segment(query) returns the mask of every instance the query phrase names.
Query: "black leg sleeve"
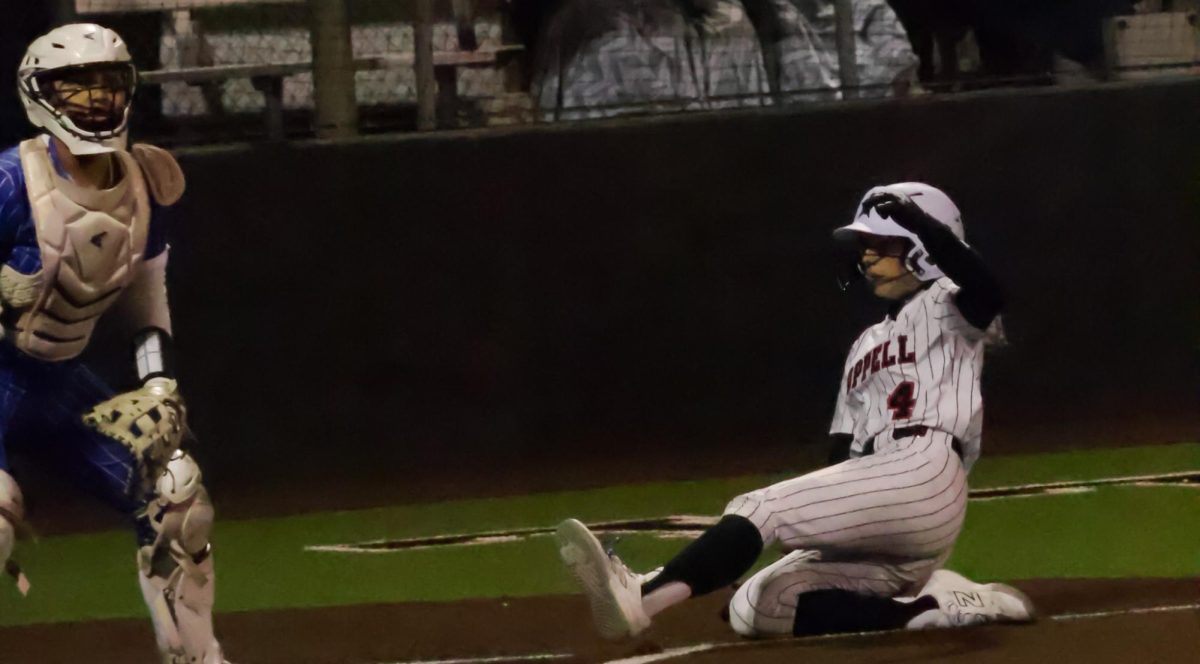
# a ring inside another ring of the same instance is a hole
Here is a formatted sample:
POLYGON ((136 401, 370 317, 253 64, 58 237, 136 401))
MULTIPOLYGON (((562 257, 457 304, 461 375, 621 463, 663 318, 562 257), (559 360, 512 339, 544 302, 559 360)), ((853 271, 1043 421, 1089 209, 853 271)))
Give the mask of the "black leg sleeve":
POLYGON ((734 515, 726 515, 716 524, 687 546, 665 565, 661 573, 642 587, 643 596, 673 580, 683 582, 691 588, 693 596, 703 595, 731 584, 752 567, 763 549, 763 542, 757 527, 745 517, 734 515))
POLYGON ((913 618, 925 611, 938 608, 936 600, 930 596, 923 596, 910 603, 902 603, 892 598, 867 595, 839 589, 826 589, 802 593, 798 596, 793 635, 802 636, 894 629, 902 628, 913 618))

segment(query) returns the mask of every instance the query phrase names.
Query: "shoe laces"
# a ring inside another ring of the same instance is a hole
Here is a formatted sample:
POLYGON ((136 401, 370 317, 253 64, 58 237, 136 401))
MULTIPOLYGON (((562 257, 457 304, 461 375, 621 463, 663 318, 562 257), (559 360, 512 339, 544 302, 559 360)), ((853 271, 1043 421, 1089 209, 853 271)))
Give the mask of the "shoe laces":
POLYGON ((609 559, 610 565, 616 574, 625 582, 631 581, 638 586, 639 575, 632 571, 615 552, 616 544, 620 542, 621 537, 617 537, 605 545, 604 549, 609 559))
POLYGON ((620 557, 615 554, 610 553, 609 556, 610 564, 617 575, 621 577, 624 580, 630 580, 636 582, 637 577, 621 559, 620 557))

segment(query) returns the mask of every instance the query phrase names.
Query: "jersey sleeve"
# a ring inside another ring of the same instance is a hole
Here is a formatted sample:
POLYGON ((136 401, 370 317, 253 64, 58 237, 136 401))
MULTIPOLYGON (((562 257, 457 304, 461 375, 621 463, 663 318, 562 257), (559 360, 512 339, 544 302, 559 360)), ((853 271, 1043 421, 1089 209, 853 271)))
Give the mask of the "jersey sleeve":
POLYGON ((169 208, 160 205, 151 199, 151 211, 146 245, 144 255, 145 260, 149 261, 163 254, 167 247, 167 237, 166 232, 169 221, 169 208))
POLYGON ((841 381, 838 386, 838 394, 833 417, 829 432, 830 435, 853 434, 854 428, 854 423, 851 415, 848 401, 849 395, 847 388, 847 378, 855 354, 851 351, 844 367, 841 381))
POLYGON ((136 333, 150 328, 160 330, 168 336, 172 330, 167 294, 166 273, 169 252, 166 231, 169 220, 169 208, 155 203, 152 198, 149 226, 143 260, 139 265, 127 290, 122 297, 123 315, 136 333))
POLYGON ((1000 317, 996 316, 991 322, 987 329, 980 329, 968 321, 958 306, 956 297, 961 289, 948 279, 940 279, 933 286, 933 311, 932 315, 938 325, 943 331, 963 338, 971 343, 975 343, 999 334, 1000 324, 1000 317))
POLYGON ((839 434, 853 434, 853 421, 850 417, 846 394, 840 394, 836 404, 832 422, 829 431, 830 435, 839 434))

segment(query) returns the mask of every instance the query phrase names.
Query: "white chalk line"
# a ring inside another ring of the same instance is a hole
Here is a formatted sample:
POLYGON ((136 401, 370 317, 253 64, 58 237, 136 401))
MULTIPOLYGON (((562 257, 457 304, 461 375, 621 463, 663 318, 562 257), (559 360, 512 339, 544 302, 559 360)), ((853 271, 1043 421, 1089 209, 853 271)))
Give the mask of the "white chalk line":
POLYGON ((1175 479, 1184 479, 1197 476, 1200 470, 1192 470, 1146 475, 1139 475, 1081 480, 1069 480, 1019 485, 1004 487, 990 487, 970 490, 969 495, 973 497, 984 497, 992 494, 1019 491, 1026 491, 1110 485, 1146 483, 1158 483, 1175 479))
POLYGON ((382 662, 378 664, 495 664, 525 662, 550 661, 576 658, 573 653, 539 653, 537 654, 455 658, 430 660, 411 660, 391 662, 382 662))
MULTIPOLYGON (((536 527, 466 534, 441 535, 430 537, 329 544, 312 544, 303 546, 305 551, 323 553, 379 555, 430 548, 474 546, 511 543, 534 538, 542 538, 553 534, 553 527, 536 527), (390 547, 386 544, 402 544, 406 546, 390 547)), ((975 489, 969 490, 969 500, 975 502, 1055 496, 1088 493, 1103 485, 1128 485, 1148 487, 1180 486, 1200 489, 1200 484, 1173 483, 1169 480, 1195 478, 1200 471, 1193 470, 1149 475, 1136 475, 1085 480, 1072 480, 975 489)), ((613 536, 648 535, 663 539, 689 539, 695 536, 695 531, 681 530, 621 529, 622 525, 658 520, 663 520, 681 526, 691 526, 699 530, 715 524, 719 518, 711 516, 677 515, 665 517, 651 517, 604 522, 591 525, 605 529, 605 534, 613 536)))
POLYGON ((645 664, 672 659, 698 653, 741 644, 737 642, 730 643, 708 643, 691 646, 668 649, 658 653, 609 661, 604 664, 645 664))
MULTIPOLYGON (((614 660, 605 664, 650 664, 719 649, 751 648, 769 644, 787 643, 777 639, 776 641, 741 641, 698 644, 667 649, 662 652, 614 660)), ((379 664, 496 664, 563 660, 577 657, 572 653, 533 653, 521 655, 510 655, 385 662, 379 664)), ((1196 610, 1200 612, 1200 603, 1171 605, 1079 613, 1069 613, 1050 616, 1047 620, 1064 622, 1130 615, 1154 614, 1196 610)), ((869 631, 842 634, 808 637, 802 640, 809 643, 813 642, 841 640, 876 636, 890 632, 869 631)))
MULTIPOLYGON (((1042 489, 1040 493, 1024 493, 1008 495, 983 495, 969 496, 970 502, 1004 501, 1047 497, 1048 496, 1053 496, 1092 493, 1098 490, 1093 486, 1073 486, 1069 487, 1050 487, 1042 489)), ((1156 486, 1168 486, 1170 485, 1162 484, 1156 486)))
MULTIPOLYGON (((394 554, 399 552, 438 548, 477 546, 518 542, 534 539, 545 539, 554 535, 551 528, 546 532, 526 533, 510 535, 480 535, 468 541, 449 543, 434 542, 429 544, 410 545, 399 548, 386 548, 380 545, 389 543, 389 540, 376 540, 355 544, 309 545, 304 546, 305 551, 322 553, 375 554, 394 554)), ((606 536, 624 536, 645 535, 661 539, 678 539, 691 540, 695 538, 702 527, 697 526, 697 531, 679 530, 618 529, 609 529, 602 532, 606 536)), ((683 516, 681 517, 668 517, 668 520, 700 518, 698 517, 683 516)), ((714 517, 710 519, 708 525, 715 525, 719 519, 714 517)), ((406 540, 396 540, 401 543, 406 540)))
MULTIPOLYGON (((712 643, 706 643, 668 649, 658 653, 606 661, 605 664, 648 664, 676 659, 690 655, 708 651, 760 647, 789 642, 783 639, 772 641, 739 641, 712 643)), ((1046 619, 1057 622, 1064 622, 1131 615, 1170 613, 1184 611, 1200 611, 1200 603, 1172 605, 1080 613, 1057 614, 1046 619)), ((872 631, 810 637, 795 641, 805 643, 875 636, 897 632, 872 631)))
POLYGON ((1048 620, 1059 621, 1068 621, 1109 617, 1124 615, 1133 615, 1165 613, 1194 610, 1200 610, 1200 602, 1191 604, 1186 604, 1103 611, 1084 613, 1061 614, 1050 616, 1048 620))

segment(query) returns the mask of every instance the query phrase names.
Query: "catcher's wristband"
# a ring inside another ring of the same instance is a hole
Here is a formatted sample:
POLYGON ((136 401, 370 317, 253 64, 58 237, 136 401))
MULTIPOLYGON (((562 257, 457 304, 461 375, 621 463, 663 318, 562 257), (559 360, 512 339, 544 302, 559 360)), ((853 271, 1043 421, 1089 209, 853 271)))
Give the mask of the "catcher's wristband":
POLYGON ((151 378, 172 378, 174 374, 174 359, 173 344, 171 336, 160 328, 152 327, 139 331, 134 337, 134 343, 133 354, 139 382, 144 383, 151 378))

